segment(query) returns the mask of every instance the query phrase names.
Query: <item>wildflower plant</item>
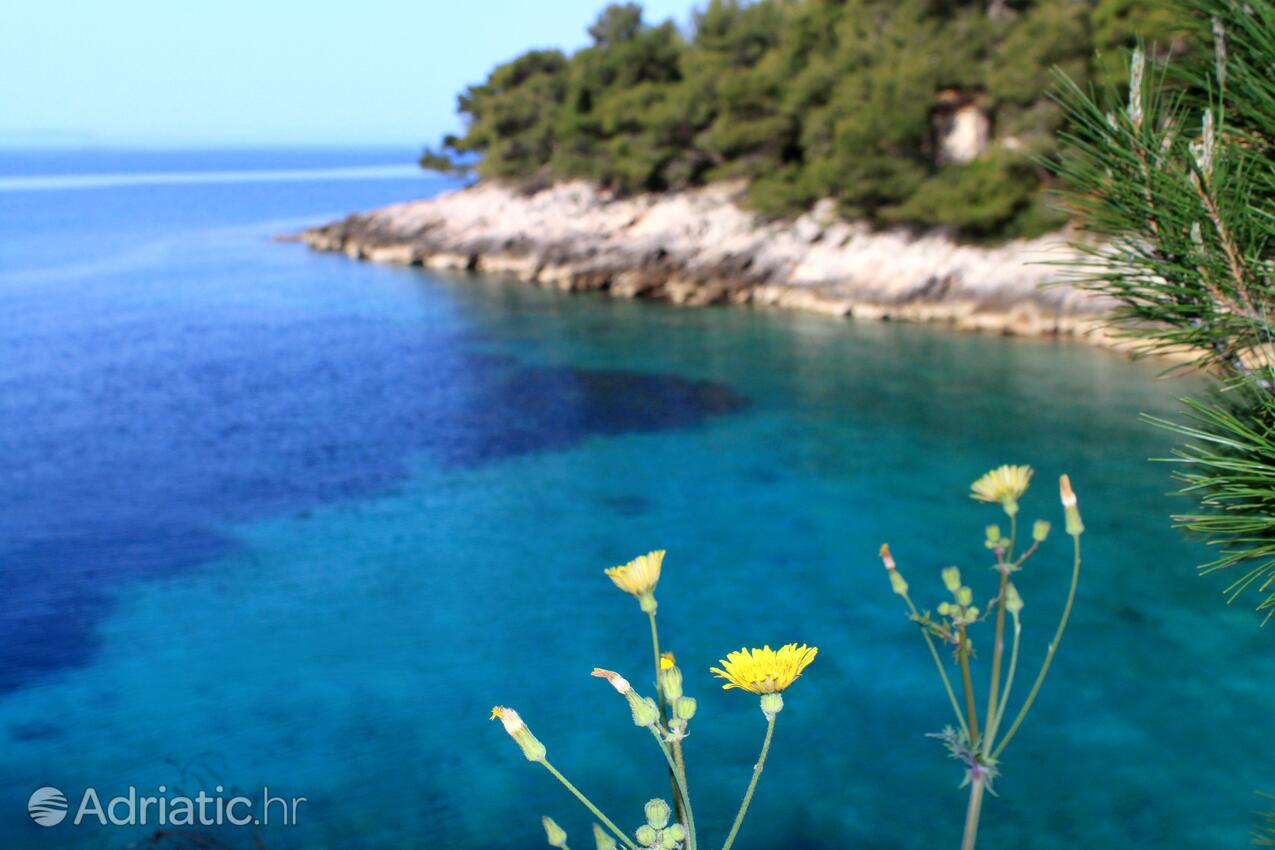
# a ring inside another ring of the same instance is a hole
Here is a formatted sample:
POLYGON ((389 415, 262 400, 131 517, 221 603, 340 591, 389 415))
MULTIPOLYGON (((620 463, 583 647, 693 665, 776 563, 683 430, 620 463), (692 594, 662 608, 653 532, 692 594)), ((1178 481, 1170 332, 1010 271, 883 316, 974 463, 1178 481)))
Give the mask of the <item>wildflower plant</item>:
POLYGON ((1052 526, 1045 520, 1036 520, 1030 529, 1031 544, 1020 547, 1018 517, 1020 500, 1028 488, 1033 474, 1031 467, 1004 465, 985 474, 971 485, 971 498, 1000 506, 1009 521, 1008 535, 996 524, 986 526, 984 545, 994 557, 998 591, 983 609, 975 604, 974 590, 964 582, 960 568, 951 565, 940 572, 948 598, 931 611, 919 609, 887 543, 879 549, 893 592, 904 600, 910 620, 918 625, 948 697, 956 724, 930 736, 942 741, 951 757, 964 767, 963 788, 970 788, 961 848, 967 850, 975 847, 983 799, 999 775, 1000 758, 1034 704, 1065 630, 1075 598, 1080 572, 1080 538, 1084 529, 1068 476, 1060 478, 1060 497, 1064 512, 1065 531, 1073 539, 1073 560, 1070 584, 1060 620, 1029 692, 1007 727, 1005 723, 1018 668, 1024 602, 1012 578, 1048 539, 1052 526), (994 626, 985 711, 981 715, 974 679, 975 647, 971 632, 991 621, 994 626), (1012 627, 1007 668, 1005 662, 1007 620, 1012 627), (938 644, 950 649, 951 661, 945 661, 938 644), (958 675, 960 699, 951 681, 958 675))
MULTIPOLYGON (((615 671, 595 667, 591 675, 607 682, 627 703, 634 725, 650 732, 667 766, 671 781, 673 805, 660 798, 652 798, 644 807, 642 823, 630 833, 622 829, 548 761, 546 748, 533 734, 515 710, 501 706, 492 709, 492 719, 499 719, 528 761, 541 765, 598 820, 592 825, 596 850, 617 850, 621 844, 629 850, 696 850, 699 846, 687 777, 683 744, 697 710, 697 701, 683 691, 683 674, 672 653, 661 651, 656 615, 655 590, 661 574, 665 552, 659 549, 604 572, 618 588, 634 597, 649 621, 656 692, 655 698, 638 693, 629 680, 615 671)), ((731 652, 710 671, 726 681, 723 689, 739 689, 758 695, 767 726, 759 757, 722 850, 730 850, 744 821, 773 739, 776 717, 783 708, 783 692, 792 685, 817 655, 817 648, 793 643, 774 651, 768 646, 731 652)), ((549 846, 567 849, 567 833, 547 815, 542 821, 549 846)))

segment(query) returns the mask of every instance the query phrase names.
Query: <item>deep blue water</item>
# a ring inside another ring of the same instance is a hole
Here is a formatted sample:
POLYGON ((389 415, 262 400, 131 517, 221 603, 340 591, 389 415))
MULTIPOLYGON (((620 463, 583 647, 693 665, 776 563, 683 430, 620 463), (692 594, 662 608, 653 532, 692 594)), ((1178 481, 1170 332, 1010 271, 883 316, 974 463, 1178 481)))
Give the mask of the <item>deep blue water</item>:
MULTIPOLYGON (((975 476, 1000 461, 1033 463, 1041 472, 1024 514, 1058 519, 1053 478, 1071 471, 1087 518, 1086 569, 1072 625, 1034 715, 1008 752, 979 846, 990 848, 1211 848, 1244 844, 1259 787, 1275 788, 1270 736, 1275 658, 1251 611, 1221 605, 1221 582, 1193 575, 1202 552, 1170 529, 1167 469, 1145 462, 1171 445, 1136 414, 1173 414, 1173 396, 1195 385, 1156 381, 1157 367, 1073 344, 960 335, 936 329, 733 310, 688 310, 543 292, 511 283, 360 264, 268 238, 344 212, 441 191, 446 181, 412 174, 406 151, 0 154, 0 834, 4 848, 125 847, 154 830, 33 825, 24 801, 40 785, 103 793, 225 787, 307 797, 296 827, 217 831, 230 847, 355 848, 541 846, 540 814, 552 814, 586 847, 589 819, 486 718, 492 703, 515 705, 549 747, 551 759, 625 825, 637 826, 645 799, 668 791, 652 741, 633 728, 620 700, 586 673, 597 664, 649 681, 646 621, 599 571, 653 547, 670 550, 659 594, 663 642, 677 653, 701 707, 686 748, 706 847, 723 837, 764 731, 754 699, 717 689, 706 667, 739 645, 809 641, 822 653, 791 693, 740 847, 927 849, 955 845, 963 810, 959 771, 925 735, 948 722, 929 657, 887 588, 875 550, 889 539, 919 599, 939 600, 938 568, 956 562, 980 580, 982 526, 998 517, 964 495, 975 476)), ((1027 568, 1023 682, 1029 681, 1061 604, 1068 564, 1061 537, 1027 568)))

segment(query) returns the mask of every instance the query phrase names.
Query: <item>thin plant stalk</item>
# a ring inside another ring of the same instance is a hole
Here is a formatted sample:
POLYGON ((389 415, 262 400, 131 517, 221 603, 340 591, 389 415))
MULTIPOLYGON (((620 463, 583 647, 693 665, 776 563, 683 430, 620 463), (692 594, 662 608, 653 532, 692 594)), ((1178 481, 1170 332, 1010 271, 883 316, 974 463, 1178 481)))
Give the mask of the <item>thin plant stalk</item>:
POLYGON ((991 667, 987 710, 985 719, 984 752, 990 752, 996 727, 996 713, 999 703, 998 699, 1004 650, 1005 612, 1006 593, 1009 573, 1009 565, 1003 562, 998 565, 1000 575, 998 595, 996 601, 997 611, 992 662, 991 667))
POLYGON ((962 842, 961 850, 974 850, 976 842, 982 803, 985 789, 985 781, 981 775, 972 779, 962 842))
POLYGON ((1053 639, 1049 645, 1045 659, 1031 690, 1013 723, 1000 743, 992 753, 992 759, 997 758, 1012 738, 1029 711, 1047 675, 1058 646, 1065 631, 1076 595, 1081 563, 1080 535, 1073 535, 1074 547, 1073 574, 1065 606, 1053 639))
POLYGON ((543 759, 539 762, 571 793, 596 817, 606 826, 627 846, 633 850, 638 850, 637 845, 603 813, 559 771, 547 759, 543 759))
POLYGON ((683 822, 687 832, 686 850, 695 850, 697 843, 694 819, 689 796, 689 788, 686 781, 684 772, 677 766, 675 759, 669 747, 662 738, 659 729, 653 728, 651 730, 675 778, 675 790, 680 807, 685 813, 685 818, 679 818, 679 822, 683 822))
POLYGON ((958 654, 969 721, 970 746, 974 749, 978 748, 980 738, 975 695, 969 661, 971 646, 966 629, 963 625, 958 632, 960 643, 958 654))
POLYGON ((730 850, 746 814, 764 765, 772 741, 775 724, 775 716, 768 716, 768 726, 758 761, 755 765, 752 776, 739 810, 722 850, 730 850))
MULTIPOLYGON (((968 736, 968 729, 967 722, 940 656, 932 638, 928 631, 922 626, 921 632, 937 668, 962 732, 968 736)), ((919 619, 920 613, 908 594, 904 593, 903 598, 914 618, 919 619)))
POLYGON ((1008 700, 1010 695, 1015 677, 1019 653, 1019 648, 1021 632, 1021 624, 1016 613, 1013 618, 1014 633, 1009 666, 1003 691, 995 714, 988 722, 986 733, 986 739, 990 742, 986 745, 990 748, 1006 712, 1008 700))
MULTIPOLYGON (((660 645, 655 611, 649 611, 648 615, 651 637, 656 688, 661 722, 664 728, 668 728, 668 709, 663 687, 661 686, 660 645)), ((684 774, 684 763, 680 741, 674 741, 672 745, 673 749, 673 759, 670 765, 670 780, 673 788, 676 819, 680 822, 685 819, 687 813, 683 811, 681 798, 678 792, 678 774, 679 770, 684 774)))

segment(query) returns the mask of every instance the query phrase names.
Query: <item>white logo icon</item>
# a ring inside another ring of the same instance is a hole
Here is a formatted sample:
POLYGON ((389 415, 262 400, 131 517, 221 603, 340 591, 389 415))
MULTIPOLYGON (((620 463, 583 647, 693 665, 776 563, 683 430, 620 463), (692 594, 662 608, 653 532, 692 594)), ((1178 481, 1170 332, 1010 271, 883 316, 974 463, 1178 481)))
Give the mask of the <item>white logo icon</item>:
POLYGON ((42 787, 35 791, 29 799, 28 808, 31 817, 39 826, 50 827, 58 825, 65 819, 68 809, 67 797, 59 789, 51 787, 42 787))

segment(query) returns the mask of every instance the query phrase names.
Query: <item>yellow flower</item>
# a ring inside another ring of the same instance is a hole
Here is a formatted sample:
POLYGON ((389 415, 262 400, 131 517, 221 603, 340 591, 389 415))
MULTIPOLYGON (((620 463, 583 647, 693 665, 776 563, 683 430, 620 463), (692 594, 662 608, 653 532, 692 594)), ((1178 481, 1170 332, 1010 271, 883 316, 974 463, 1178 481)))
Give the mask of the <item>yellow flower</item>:
POLYGON ((759 695, 779 693, 788 688, 814 659, 818 651, 817 647, 799 646, 795 643, 783 646, 777 651, 765 646, 761 649, 744 649, 730 653, 719 662, 723 668, 712 667, 709 671, 728 681, 723 689, 739 688, 759 695))
POLYGON ((606 569, 605 573, 618 588, 638 598, 643 610, 649 613, 654 612, 656 607, 653 592, 660 578, 662 563, 666 550, 657 550, 636 558, 624 565, 606 569))
POLYGON ((979 501, 1002 504, 1007 513, 1017 513, 1017 501, 1028 488, 1033 471, 1029 465, 1003 465, 986 473, 971 485, 971 497, 979 501))

